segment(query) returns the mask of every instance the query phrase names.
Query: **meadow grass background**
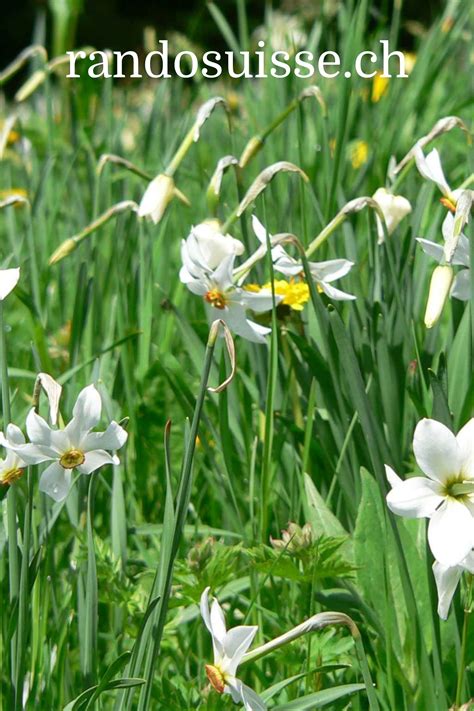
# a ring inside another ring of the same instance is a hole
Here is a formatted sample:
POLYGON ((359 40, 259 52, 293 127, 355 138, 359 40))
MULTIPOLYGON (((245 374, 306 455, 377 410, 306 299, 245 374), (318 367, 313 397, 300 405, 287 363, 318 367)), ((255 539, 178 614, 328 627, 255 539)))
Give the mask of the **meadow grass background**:
MULTIPOLYGON (((205 394, 202 412, 198 409, 209 328, 202 303, 179 282, 180 243, 192 226, 209 217, 205 191, 218 159, 227 154, 239 156, 249 138, 263 130, 308 83, 294 78, 229 83, 171 80, 115 84, 110 80, 62 80, 52 75, 23 103, 2 97, 4 119, 16 111, 18 140, 12 140, 2 156, 1 190, 24 189, 29 204, 0 211, 2 266, 21 266, 20 284, 4 305, 12 421, 23 425, 37 372, 48 372, 65 387, 61 409, 66 421, 81 387, 98 382, 107 418, 129 418, 129 438, 119 466, 78 480, 65 505, 57 505, 38 492, 36 470, 15 484, 22 594, 10 602, 6 500, 0 533, 2 608, 2 698, 5 709, 29 708, 60 709, 111 671, 110 677, 145 679, 142 687, 110 690, 73 708, 128 709, 231 709, 232 701, 209 690, 203 666, 211 660, 210 641, 196 606, 207 584, 226 606, 228 620, 260 625, 258 641, 271 639, 318 611, 334 610, 348 613, 359 626, 381 709, 446 709, 455 701, 464 613, 459 592, 447 623, 439 621, 424 522, 397 520, 386 510, 384 462, 402 474, 413 470, 411 443, 415 422, 427 415, 458 429, 473 413, 473 312, 469 302, 449 301, 439 325, 427 332, 422 321, 433 262, 415 245, 417 235, 439 242, 444 211, 435 188, 412 165, 397 178, 394 191, 408 197, 414 210, 385 245, 378 247, 375 219, 370 209, 350 216, 313 256, 319 260, 345 256, 356 264, 340 287, 358 296, 355 302, 332 304, 316 292, 302 313, 268 315, 277 325, 266 347, 235 338, 238 372, 225 392, 205 394), (231 107, 230 119, 217 107, 175 175, 176 184, 192 202, 189 208, 174 200, 158 227, 125 212, 105 224, 58 264, 47 265, 53 250, 117 201, 140 200, 148 180, 109 162, 98 172, 101 155, 119 154, 153 177, 164 170, 205 100, 222 94, 231 107), (309 548, 281 553, 269 545, 290 522, 312 524, 314 540, 309 548), (185 486, 195 442, 189 508, 185 486)), ((307 246, 347 201, 384 187, 391 155, 399 160, 441 117, 455 115, 472 123, 472 24, 467 4, 449 2, 434 23, 415 36, 416 64, 408 80, 391 79, 380 101, 372 101, 372 82, 360 78, 317 81, 328 109, 325 116, 316 100, 306 99, 270 137, 236 182, 234 171, 226 172, 217 214, 224 222, 261 169, 283 159, 299 165, 310 178, 308 185, 292 174, 277 175, 252 208, 271 233, 292 232, 307 246), (354 166, 353 147, 366 142, 367 160, 354 166)), ((355 687, 335 688, 363 681, 352 639, 344 629, 328 628, 243 668, 242 678, 260 692, 290 678, 267 703, 274 709, 368 708, 366 692, 355 687)), ((404 10, 388 15, 363 2, 341 4, 335 18, 319 20, 309 32, 315 52, 336 48, 346 62, 387 36, 395 48, 404 10)), ((457 187, 474 172, 469 137, 456 128, 435 141, 450 185, 457 187)), ((209 383, 216 386, 230 371, 220 338, 210 357, 209 383)), ((470 626, 461 701, 474 695, 474 629, 470 626)), ((248 209, 231 230, 251 252, 257 247, 248 209)), ((238 48, 250 46, 242 2, 239 26, 232 31, 238 48)), ((251 281, 269 281, 268 264, 262 260, 251 281)), ((22 76, 40 65, 33 59, 22 76)))

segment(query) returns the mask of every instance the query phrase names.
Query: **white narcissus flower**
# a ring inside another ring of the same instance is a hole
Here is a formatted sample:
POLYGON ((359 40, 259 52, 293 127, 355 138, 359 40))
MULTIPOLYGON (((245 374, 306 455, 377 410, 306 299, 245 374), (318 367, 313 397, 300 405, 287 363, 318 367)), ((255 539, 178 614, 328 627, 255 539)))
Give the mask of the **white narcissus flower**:
MULTIPOLYGON (((379 206, 384 216, 388 234, 391 235, 395 230, 404 217, 406 217, 412 210, 410 202, 405 197, 398 195, 393 195, 384 188, 379 188, 372 196, 379 206)), ((384 242, 384 231, 382 223, 378 215, 376 215, 378 238, 378 243, 381 244, 384 242)))
MULTIPOLYGON (((341 278, 349 273, 354 263, 345 259, 335 259, 319 262, 308 262, 309 269, 314 281, 319 289, 321 291, 334 300, 355 300, 355 296, 338 289, 332 286, 332 282, 341 278)), ((296 260, 289 255, 281 245, 278 245, 271 250, 273 265, 275 270, 287 276, 295 276, 300 274, 305 271, 302 263, 296 260)), ((267 230, 255 215, 252 219, 253 230, 262 245, 266 245, 267 235, 267 230)))
POLYGON ((442 204, 454 213, 457 201, 462 189, 451 190, 443 171, 439 154, 437 149, 432 149, 429 154, 425 156, 421 147, 417 143, 413 149, 416 165, 421 175, 427 180, 436 184, 443 196, 441 199, 442 204))
MULTIPOLYGON (((465 301, 470 299, 470 247, 468 238, 464 234, 460 234, 451 264, 464 267, 455 275, 450 294, 453 297, 465 301)), ((445 261, 444 247, 441 245, 426 239, 416 238, 424 252, 441 263, 445 261)), ((442 230, 443 237, 445 241, 451 236, 454 228, 454 216, 449 212, 443 221, 442 230)))
POLYGON ((141 200, 138 211, 139 217, 149 217, 157 225, 162 218, 168 205, 172 200, 175 194, 175 184, 173 178, 164 174, 160 174, 150 182, 141 200))
POLYGON ((12 268, 0 270, 0 301, 3 301, 13 290, 17 284, 19 280, 20 276, 20 268, 12 268))
POLYGON ((6 431, 6 436, 0 432, 0 444, 6 448, 6 458, 0 461, 0 484, 7 485, 11 484, 22 476, 26 464, 17 453, 8 448, 9 441, 17 445, 21 445, 25 443, 25 439, 23 434, 19 428, 12 424, 8 424, 6 431))
POLYGON ((90 474, 102 466, 108 464, 119 465, 119 458, 105 450, 116 450, 122 447, 127 439, 127 432, 113 420, 104 432, 90 432, 99 424, 101 413, 101 396, 93 384, 81 390, 73 409, 73 418, 64 429, 54 429, 32 408, 27 416, 26 427, 30 443, 24 444, 17 444, 9 439, 3 444, 18 454, 26 464, 37 464, 48 461, 52 462, 41 475, 39 489, 57 501, 62 501, 67 495, 70 488, 73 469, 82 474, 90 474))
MULTIPOLYGON (((265 293, 254 293, 236 285, 233 280, 233 267, 236 254, 231 254, 224 258, 214 271, 205 269, 199 260, 199 256, 190 249, 190 245, 186 243, 186 248, 182 248, 183 268, 180 273, 180 279, 188 288, 191 292, 202 297, 205 303, 208 315, 211 321, 219 318, 225 321, 230 330, 250 341, 264 344, 266 335, 270 333, 270 329, 248 319, 245 312, 250 309, 258 313, 272 310, 272 295, 265 293)), ((276 295, 275 299, 277 303, 282 299, 276 295)))
MULTIPOLYGON (((244 251, 244 247, 243 243, 228 234, 223 235, 221 231, 221 224, 216 220, 208 220, 193 227, 187 239, 182 241, 182 250, 186 252, 189 259, 195 262, 201 268, 210 271, 216 269, 224 258, 230 255, 241 255, 244 251)), ((181 280, 184 281, 187 277, 186 267, 183 266, 180 275, 181 280)))
POLYGON ((461 577, 464 571, 474 574, 474 552, 471 552, 458 566, 449 566, 443 565, 437 561, 433 564, 433 571, 437 587, 438 597, 438 614, 443 620, 447 619, 451 602, 461 577))
POLYGON ((444 175, 438 150, 433 148, 430 153, 425 156, 421 147, 417 144, 413 147, 413 152, 418 170, 425 179, 436 184, 445 198, 452 199, 452 193, 444 175))
POLYGON ((424 419, 419 422, 414 433, 413 447, 416 461, 427 477, 417 476, 402 481, 390 467, 386 466, 387 477, 392 487, 387 496, 387 504, 394 513, 411 518, 429 518, 428 539, 430 547, 435 558, 441 565, 449 567, 460 565, 474 546, 474 417, 459 432, 456 437, 443 423, 430 419, 424 419))
POLYGON ((221 694, 230 694, 235 703, 242 703, 247 711, 266 711, 266 705, 257 693, 235 677, 237 669, 253 640, 258 629, 258 626, 238 626, 226 631, 224 612, 215 598, 209 605, 209 587, 207 587, 201 596, 200 605, 201 614, 204 622, 212 637, 214 660, 213 664, 205 667, 207 676, 214 689, 221 694))

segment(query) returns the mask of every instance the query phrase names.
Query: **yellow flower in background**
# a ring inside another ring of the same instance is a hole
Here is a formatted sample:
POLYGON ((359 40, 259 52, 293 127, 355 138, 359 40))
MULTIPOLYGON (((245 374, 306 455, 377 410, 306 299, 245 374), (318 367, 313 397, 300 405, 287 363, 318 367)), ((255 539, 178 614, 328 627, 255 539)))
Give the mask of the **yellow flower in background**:
MULTIPOLYGON (((371 102, 376 103, 387 93, 390 77, 383 76, 383 72, 379 70, 374 76, 372 82, 371 102)), ((416 53, 410 52, 403 52, 405 71, 406 75, 410 75, 415 65, 417 58, 416 53)))
POLYGON ((414 67, 417 59, 417 57, 416 53, 410 52, 403 52, 403 54, 405 62, 405 70, 406 74, 410 75, 413 70, 414 67))
POLYGON ((356 140, 352 145, 350 149, 350 158, 353 169, 357 169, 367 162, 368 155, 369 151, 369 147, 367 142, 363 140, 356 140))
MULTIPOLYGON (((288 281, 284 280, 274 280, 274 285, 275 295, 282 297, 280 304, 288 306, 293 310, 298 311, 302 311, 304 306, 309 300, 309 287, 305 282, 292 278, 288 281)), ((268 282, 260 287, 258 284, 249 284, 244 287, 246 291, 257 293, 262 291, 271 292, 271 282, 268 282)))
POLYGON ((0 200, 5 200, 11 197, 20 197, 27 198, 27 191, 22 188, 12 188, 8 189, 0 189, 0 200))
MULTIPOLYGON (((308 302, 309 298, 309 287, 305 282, 296 280, 292 277, 289 281, 283 280, 275 280, 274 283, 275 294, 279 295, 283 297, 281 303, 290 307, 292 310, 299 311, 303 310, 304 304, 308 302)), ((271 285, 270 282, 263 286, 264 289, 271 289, 271 285)))
POLYGON ((11 145, 19 141, 20 139, 20 134, 19 132, 12 129, 9 133, 8 136, 7 141, 7 145, 11 145))
POLYGON ((241 98, 238 92, 234 91, 228 91, 225 97, 231 112, 236 112, 239 108, 241 104, 241 98))
MULTIPOLYGON (((7 135, 6 141, 6 145, 10 146, 16 143, 20 140, 21 136, 18 130, 10 128, 7 135)), ((9 124, 11 127, 14 121, 8 120, 8 123, 4 120, 0 120, 0 132, 3 132, 4 130, 8 130, 7 125, 9 124)))
POLYGON ((388 88, 389 78, 382 75, 382 72, 378 71, 373 79, 371 99, 373 103, 379 102, 386 92, 388 88))

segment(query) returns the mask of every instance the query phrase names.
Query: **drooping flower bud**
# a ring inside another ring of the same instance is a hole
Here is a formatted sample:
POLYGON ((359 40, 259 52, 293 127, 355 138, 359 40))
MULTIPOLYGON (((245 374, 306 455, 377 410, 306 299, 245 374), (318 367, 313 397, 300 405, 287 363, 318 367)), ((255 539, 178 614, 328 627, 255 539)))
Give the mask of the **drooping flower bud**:
MULTIPOLYGON (((392 234, 403 218, 409 214, 412 210, 410 202, 405 197, 398 195, 393 195, 384 188, 380 188, 374 193, 373 198, 379 206, 383 214, 386 223, 388 234, 392 234)), ((384 242, 384 232, 381 219, 377 216, 376 219, 377 223, 378 241, 379 245, 384 242)))
POLYGON ((168 206, 175 194, 175 184, 173 178, 165 174, 160 174, 150 182, 144 194, 140 203, 138 213, 139 217, 149 217, 156 225, 160 222, 168 206))
POLYGON ((436 324, 440 317, 451 288, 454 278, 454 273, 453 268, 449 265, 438 265, 435 269, 432 275, 424 320, 425 326, 430 329, 436 324))

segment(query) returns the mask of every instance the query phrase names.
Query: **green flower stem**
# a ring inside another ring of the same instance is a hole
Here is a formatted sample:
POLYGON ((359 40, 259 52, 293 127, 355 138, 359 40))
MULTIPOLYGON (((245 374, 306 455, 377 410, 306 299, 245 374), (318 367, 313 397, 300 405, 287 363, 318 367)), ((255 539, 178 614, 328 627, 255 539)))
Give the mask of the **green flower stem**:
POLYGON ((257 134, 251 137, 247 143, 240 157, 239 164, 243 169, 259 152, 262 148, 266 140, 276 128, 278 128, 286 119, 298 106, 304 97, 300 96, 290 102, 286 108, 260 133, 257 134))
MULTIPOLYGON (((267 245, 262 244, 249 258, 235 269, 233 273, 233 278, 235 283, 242 282, 243 280, 254 265, 266 255, 267 251, 267 245)), ((283 234, 273 235, 269 241, 272 248, 284 242, 288 242, 290 239, 294 239, 294 236, 284 232, 283 234)))
POLYGON ((227 233, 229 229, 236 220, 238 216, 237 214, 240 203, 239 204, 236 208, 235 208, 231 214, 227 219, 223 225, 222 230, 222 234, 226 234, 227 233))
POLYGON ((117 203, 103 213, 98 217, 79 233, 64 241, 51 256, 49 262, 50 267, 63 259, 76 249, 79 244, 99 228, 111 220, 115 216, 129 210, 134 211, 138 211, 138 205, 134 201, 128 200, 117 203))
POLYGON ((339 213, 330 221, 310 244, 306 250, 306 257, 309 259, 312 254, 318 249, 339 226, 343 223, 346 218, 346 214, 339 213))
POLYGON ((463 689, 464 675, 466 663, 466 657, 468 634, 468 630, 470 615, 472 611, 472 603, 473 575, 469 573, 464 614, 461 648, 461 651, 459 663, 457 684, 456 693, 456 698, 454 706, 456 709, 460 708, 461 702, 461 698, 463 689))
POLYGON ((29 592, 30 588, 29 583, 29 573, 33 495, 33 481, 31 467, 28 467, 27 476, 27 500, 24 521, 21 572, 19 584, 18 622, 17 633, 16 664, 15 699, 15 707, 16 711, 21 711, 23 707, 22 701, 24 680, 25 660, 28 641, 28 632, 29 592))
POLYGON ((368 696, 370 711, 378 711, 379 707, 368 665, 360 633, 358 628, 350 617, 342 613, 334 612, 322 612, 314 615, 304 622, 287 632, 245 654, 242 660, 241 664, 258 659, 306 634, 321 630, 328 626, 335 625, 344 625, 348 628, 354 640, 355 646, 368 696))
MULTIPOLYGON (((8 543, 9 581, 9 597, 12 608, 18 596, 19 588, 19 563, 17 537, 17 508, 16 485, 14 482, 9 488, 7 496, 7 521, 8 543)), ((2 391, 2 409, 4 430, 10 421, 10 407, 6 341, 4 317, 4 308, 3 301, 0 301, 0 360, 2 391)), ((12 683, 16 684, 16 634, 12 636, 11 647, 11 675, 12 683)))
POLYGON ((266 140, 271 133, 282 124, 291 113, 296 109, 300 102, 300 98, 295 98, 297 99, 292 100, 288 105, 264 130, 259 137, 262 142, 266 140))
POLYGON ((400 186, 403 182, 412 169, 415 164, 414 158, 407 163, 397 176, 390 188, 390 191, 394 194, 396 193, 400 186))
POLYGON ((213 360, 214 349, 219 329, 219 321, 215 321, 211 327, 208 339, 202 376, 182 466, 182 474, 176 499, 176 507, 174 517, 174 526, 169 547, 166 552, 166 560, 159 563, 156 577, 153 587, 153 593, 160 599, 152 614, 153 633, 150 646, 147 651, 145 663, 144 675, 146 682, 143 686, 138 705, 138 711, 144 711, 149 708, 154 678, 154 672, 159 653, 168 608, 174 564, 183 532, 190 499, 192 483, 193 461, 199 424, 207 390, 207 386, 213 360))
POLYGON ((174 177, 173 176, 194 142, 195 124, 193 125, 186 135, 170 162, 164 171, 164 174, 170 177, 174 177))

